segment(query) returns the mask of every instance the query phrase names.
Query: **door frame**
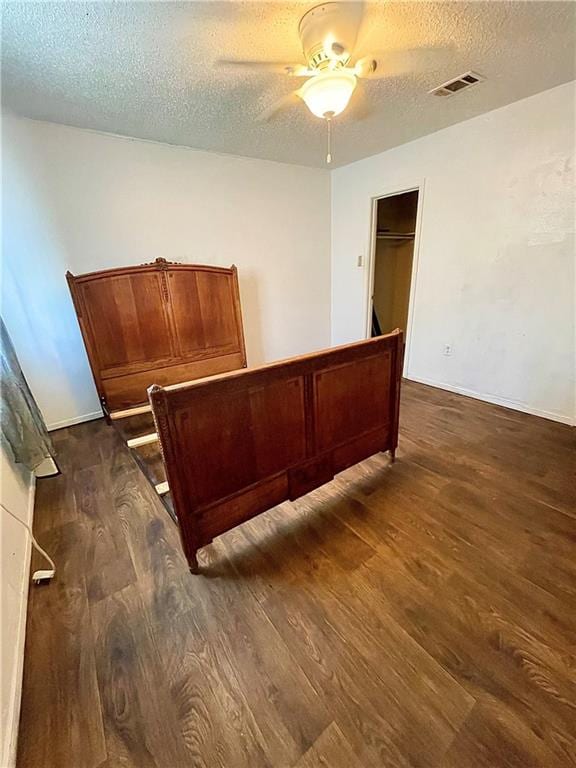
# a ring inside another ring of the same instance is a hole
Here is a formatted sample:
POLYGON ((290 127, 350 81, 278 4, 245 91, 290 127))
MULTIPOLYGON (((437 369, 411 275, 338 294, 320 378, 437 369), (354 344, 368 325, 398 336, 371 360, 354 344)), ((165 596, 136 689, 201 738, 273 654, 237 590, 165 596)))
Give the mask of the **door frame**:
POLYGON ((405 185, 396 185, 370 197, 370 207, 369 216, 370 228, 368 241, 370 245, 369 250, 367 275, 365 291, 365 306, 366 310, 365 325, 365 337, 370 339, 372 328, 372 318, 376 247, 377 211, 378 201, 385 198, 416 191, 418 192, 412 270, 410 285, 408 314, 405 343, 404 369, 403 375, 409 379, 415 300, 419 263, 425 178, 414 183, 405 185))

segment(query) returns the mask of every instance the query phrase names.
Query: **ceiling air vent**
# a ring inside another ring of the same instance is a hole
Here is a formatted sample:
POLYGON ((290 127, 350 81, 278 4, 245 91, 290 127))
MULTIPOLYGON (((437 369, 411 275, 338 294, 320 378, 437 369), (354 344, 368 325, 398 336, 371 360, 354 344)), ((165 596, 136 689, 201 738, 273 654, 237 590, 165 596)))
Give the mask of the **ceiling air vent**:
POLYGON ((445 83, 429 91, 429 93, 438 96, 450 96, 462 90, 470 88, 480 82, 484 81, 485 78, 474 72, 470 71, 445 83))

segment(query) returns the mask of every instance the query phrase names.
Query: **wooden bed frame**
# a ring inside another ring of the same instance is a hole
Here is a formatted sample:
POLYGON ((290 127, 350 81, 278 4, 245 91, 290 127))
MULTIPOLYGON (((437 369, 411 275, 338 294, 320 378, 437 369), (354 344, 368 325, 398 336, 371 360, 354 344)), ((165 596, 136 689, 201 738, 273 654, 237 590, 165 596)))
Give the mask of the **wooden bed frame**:
POLYGON ((236 266, 222 268, 209 266, 180 264, 160 258, 153 263, 89 273, 77 276, 66 274, 91 368, 102 407, 106 415, 147 402, 147 388, 153 383, 166 385, 247 366, 236 266))
POLYGON ((390 450, 393 458, 397 443, 403 340, 400 332, 247 370, 237 269, 178 264, 159 259, 153 263, 74 276, 68 272, 67 278, 103 411, 118 431, 179 528, 191 572, 198 572, 197 551, 218 535, 286 500, 294 500, 332 479, 335 474, 377 452, 390 450))
POLYGON ((255 368, 210 377, 197 381, 165 387, 154 385, 148 391, 167 476, 165 492, 169 491, 191 572, 198 572, 197 550, 231 528, 288 499, 292 501, 334 478, 335 474, 379 451, 389 450, 394 458, 398 437, 399 402, 403 352, 402 331, 396 331, 388 335, 255 368))

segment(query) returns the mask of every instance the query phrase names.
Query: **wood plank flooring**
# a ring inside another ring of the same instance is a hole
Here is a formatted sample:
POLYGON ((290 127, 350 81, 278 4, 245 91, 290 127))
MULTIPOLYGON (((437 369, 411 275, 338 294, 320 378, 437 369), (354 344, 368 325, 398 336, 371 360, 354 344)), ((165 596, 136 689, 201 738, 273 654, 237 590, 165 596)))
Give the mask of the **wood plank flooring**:
POLYGON ((576 521, 574 429, 406 381, 403 390, 400 443, 395 465, 381 454, 341 474, 334 481, 293 504, 286 503, 223 536, 199 553, 205 576, 190 576, 180 548, 177 529, 116 432, 101 420, 54 433, 63 475, 38 482, 35 532, 58 563, 57 579, 50 585, 30 588, 18 768, 321 768, 565 768, 576 763, 576 521))

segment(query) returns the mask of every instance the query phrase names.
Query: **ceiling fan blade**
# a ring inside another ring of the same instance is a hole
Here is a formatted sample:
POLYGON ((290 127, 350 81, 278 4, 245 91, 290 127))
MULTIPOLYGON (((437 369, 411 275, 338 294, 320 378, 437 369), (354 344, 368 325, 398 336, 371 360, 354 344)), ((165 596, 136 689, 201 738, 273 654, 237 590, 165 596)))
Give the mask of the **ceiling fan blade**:
POLYGON ((278 113, 295 105, 299 102, 299 91, 293 91, 282 97, 263 110, 256 118, 256 122, 267 122, 278 113))
POLYGON ((353 66, 358 77, 373 79, 392 77, 414 72, 420 73, 436 69, 448 63, 453 49, 452 45, 441 47, 424 47, 392 51, 384 51, 362 57, 353 66))
POLYGON ((216 63, 221 66, 241 68, 249 70, 273 72, 290 76, 305 77, 312 75, 313 71, 308 69, 305 65, 296 63, 263 61, 240 60, 218 60, 216 63))

